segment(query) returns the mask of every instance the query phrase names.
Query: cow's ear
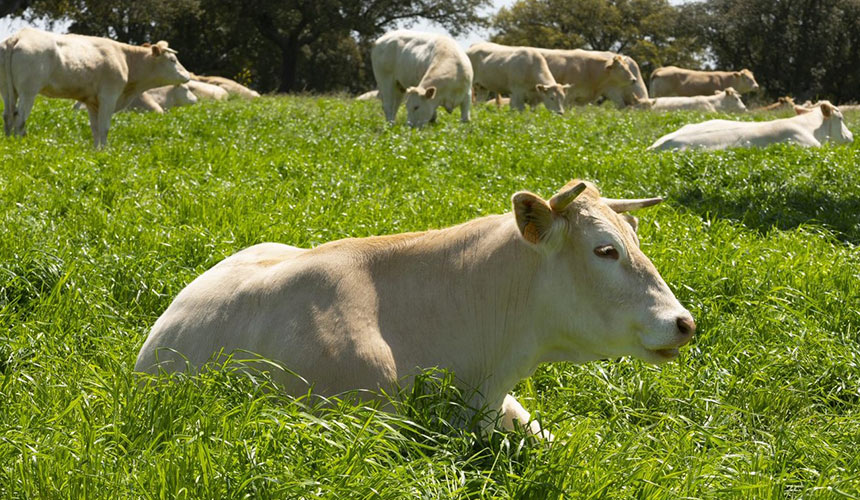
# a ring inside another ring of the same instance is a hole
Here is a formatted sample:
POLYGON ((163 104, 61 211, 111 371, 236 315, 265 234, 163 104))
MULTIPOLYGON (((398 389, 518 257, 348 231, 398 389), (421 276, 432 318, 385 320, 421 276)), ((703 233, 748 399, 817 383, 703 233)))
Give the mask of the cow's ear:
POLYGON ((162 48, 159 45, 155 44, 157 45, 152 45, 150 46, 152 53, 152 55, 157 57, 162 55, 164 52, 162 48))
POLYGON ((512 197, 512 201, 517 225, 523 238, 533 244, 537 244, 544 240, 549 234, 554 220, 554 216, 550 207, 546 201, 531 192, 523 191, 515 193, 512 197))
POLYGON ((538 92, 546 92, 548 88, 548 86, 543 84, 537 84, 536 83, 535 88, 538 92))
POLYGON ((820 105, 821 110, 824 117, 829 117, 833 114, 834 108, 829 102, 822 102, 820 105))
POLYGON ((736 71, 732 74, 736 77, 739 77, 743 74, 740 72, 736 71))
POLYGON ((425 91, 423 96, 427 99, 432 99, 435 97, 436 93, 436 87, 428 87, 425 91))

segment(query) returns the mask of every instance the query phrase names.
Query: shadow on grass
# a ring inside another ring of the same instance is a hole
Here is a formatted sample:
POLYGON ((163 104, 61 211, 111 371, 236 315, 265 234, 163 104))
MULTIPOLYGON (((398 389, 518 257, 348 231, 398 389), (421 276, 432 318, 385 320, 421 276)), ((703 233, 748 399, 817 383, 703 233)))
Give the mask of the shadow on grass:
POLYGON ((813 184, 781 186, 768 192, 728 189, 719 190, 690 186, 675 193, 671 197, 674 201, 703 216, 720 217, 740 222, 749 228, 764 232, 774 228, 782 230, 791 230, 801 225, 812 224, 822 225, 834 232, 834 236, 840 241, 860 245, 860 199, 855 194, 841 197, 819 189, 813 184))

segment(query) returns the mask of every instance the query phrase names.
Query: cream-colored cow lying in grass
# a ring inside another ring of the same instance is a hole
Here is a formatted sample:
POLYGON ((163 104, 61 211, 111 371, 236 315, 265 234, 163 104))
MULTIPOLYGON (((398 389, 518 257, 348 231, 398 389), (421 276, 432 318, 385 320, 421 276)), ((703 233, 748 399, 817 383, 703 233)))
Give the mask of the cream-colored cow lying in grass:
POLYGON ((636 106, 650 109, 654 111, 669 111, 690 110, 710 112, 725 112, 729 113, 734 112, 738 113, 746 111, 746 107, 741 99, 740 94, 731 87, 723 91, 717 91, 713 96, 668 97, 653 98, 642 101, 636 106))
MULTIPOLYGON (((157 321, 140 352, 134 369, 145 372, 193 370, 223 353, 254 360, 253 352, 281 364, 310 383, 317 394, 329 396, 359 389, 390 391, 397 384, 407 384, 424 369, 436 367, 452 371, 464 388, 478 390, 472 405, 501 411, 501 423, 509 429, 517 422, 538 435, 546 435, 508 392, 542 362, 561 361, 583 362, 629 355, 658 364, 672 359, 693 334, 696 327, 689 312, 683 308, 639 246, 635 219, 624 212, 656 204, 661 199, 615 200, 603 198, 592 184, 573 180, 548 202, 527 191, 513 195, 513 212, 480 218, 442 230, 334 241, 309 250, 265 242, 241 251, 215 265, 182 290, 157 321)), ((297 376, 276 372, 275 379, 288 394, 305 395, 309 387, 297 376)))
POLYGON ((762 122, 747 122, 724 120, 712 120, 700 123, 686 125, 680 129, 660 138, 647 149, 651 150, 722 149, 732 147, 763 147, 774 143, 789 142, 804 146, 818 147, 827 140, 837 143, 853 142, 853 135, 844 123, 842 113, 827 101, 823 101, 813 109, 800 108, 798 116, 762 122))

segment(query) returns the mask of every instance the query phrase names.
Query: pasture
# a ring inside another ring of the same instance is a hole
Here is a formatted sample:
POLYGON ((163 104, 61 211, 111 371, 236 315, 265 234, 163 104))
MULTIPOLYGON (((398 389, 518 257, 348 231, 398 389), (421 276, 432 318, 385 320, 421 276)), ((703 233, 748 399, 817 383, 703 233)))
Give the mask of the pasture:
MULTIPOLYGON (((478 105, 471 124, 440 111, 439 123, 422 130, 408 129, 402 108, 396 126, 386 126, 380 104, 338 98, 266 97, 252 101, 209 102, 160 114, 121 113, 113 118, 108 148, 93 151, 86 117, 63 100, 38 99, 24 139, 0 142, 0 498, 860 498, 860 144, 813 149, 776 145, 763 150, 647 154, 644 149, 662 134, 715 115, 688 112, 665 115, 587 106, 558 117, 543 109, 519 114, 478 105), (558 439, 551 444, 536 443, 519 433, 497 433, 486 443, 468 430, 447 427, 449 389, 443 379, 403 398, 401 417, 340 403, 316 409, 268 391, 264 378, 233 370, 180 379, 170 386, 145 385, 132 374, 135 357, 153 322, 185 284, 221 259, 251 244, 269 240, 307 247, 335 239, 444 227, 484 215, 510 211, 510 194, 525 188, 547 197, 573 177, 591 180, 610 197, 666 196, 668 202, 639 212, 641 246, 698 324, 697 336, 676 361, 656 367, 626 357, 580 365, 547 364, 517 386, 516 396, 558 439)), ((849 129, 860 134, 860 113, 845 114, 849 129)))

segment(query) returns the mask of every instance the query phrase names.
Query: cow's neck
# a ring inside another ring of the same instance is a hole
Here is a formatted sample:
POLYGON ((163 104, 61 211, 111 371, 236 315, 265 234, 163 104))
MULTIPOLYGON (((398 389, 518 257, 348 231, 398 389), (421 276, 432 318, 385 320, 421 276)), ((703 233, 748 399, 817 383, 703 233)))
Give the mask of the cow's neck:
POLYGON ((396 250, 377 249, 372 258, 371 270, 375 283, 386 283, 386 289, 376 290, 380 295, 380 325, 384 336, 387 325, 399 331, 408 331, 409 340, 426 346, 425 358, 414 361, 423 366, 449 367, 464 382, 490 392, 510 390, 516 382, 534 370, 541 356, 539 334, 535 327, 539 322, 539 291, 535 287, 545 258, 522 239, 511 214, 478 219, 456 227, 424 233, 399 243, 396 250), (393 312, 389 317, 385 308, 393 312))
POLYGON ((133 95, 157 86, 157 83, 151 80, 151 75, 156 72, 153 71, 155 62, 150 48, 144 47, 129 46, 125 52, 128 69, 128 80, 125 89, 124 94, 133 95))

